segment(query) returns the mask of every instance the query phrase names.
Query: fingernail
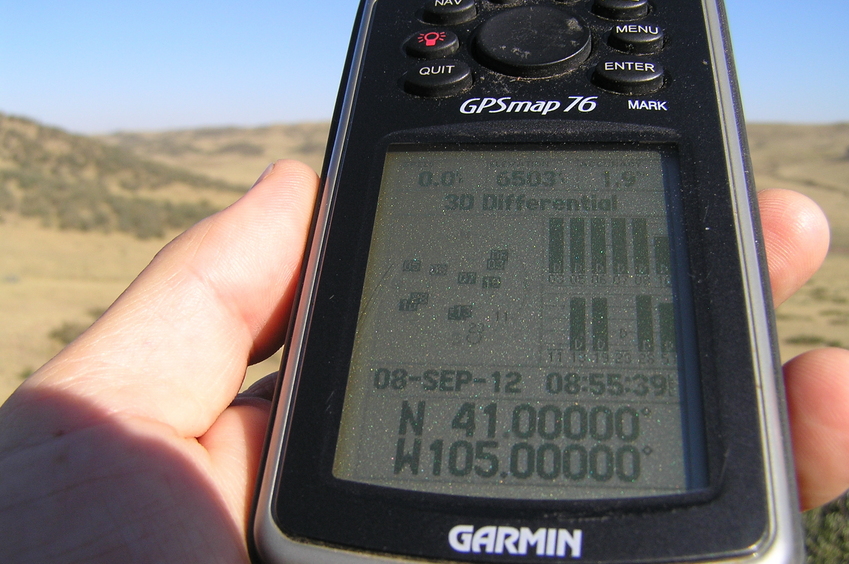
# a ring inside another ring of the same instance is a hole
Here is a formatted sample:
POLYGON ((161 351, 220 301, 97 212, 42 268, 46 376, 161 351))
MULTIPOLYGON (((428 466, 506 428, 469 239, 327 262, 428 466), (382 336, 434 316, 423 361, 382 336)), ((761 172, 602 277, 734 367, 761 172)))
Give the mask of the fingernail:
POLYGON ((273 171, 275 164, 276 163, 271 163, 264 171, 254 183, 251 187, 252 188, 255 186, 267 177, 273 171))

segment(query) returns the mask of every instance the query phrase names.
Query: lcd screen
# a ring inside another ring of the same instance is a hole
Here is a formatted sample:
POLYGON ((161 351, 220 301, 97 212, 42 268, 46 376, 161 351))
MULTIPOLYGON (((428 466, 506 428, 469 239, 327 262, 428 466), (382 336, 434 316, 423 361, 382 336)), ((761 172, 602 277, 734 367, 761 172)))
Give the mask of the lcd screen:
POLYGON ((684 240, 676 194, 681 188, 674 151, 660 148, 643 149, 498 146, 427 149, 394 145, 386 154, 333 470, 335 478, 392 488, 475 497, 552 500, 598 499, 671 495, 704 486, 705 467, 702 423, 684 240))

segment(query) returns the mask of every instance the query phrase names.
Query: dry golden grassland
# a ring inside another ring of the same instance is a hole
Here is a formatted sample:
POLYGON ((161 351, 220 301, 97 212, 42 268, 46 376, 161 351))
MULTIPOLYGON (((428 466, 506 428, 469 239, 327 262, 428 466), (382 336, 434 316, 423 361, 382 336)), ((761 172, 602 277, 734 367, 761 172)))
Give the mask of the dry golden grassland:
MULTIPOLYGON (((28 374, 43 363, 103 310, 179 229, 167 229, 164 236, 143 238, 115 230, 92 229, 86 232, 49 226, 44 218, 26 217, 0 207, 0 341, 0 402, 28 374)), ((833 244, 826 264, 810 283, 776 312, 783 360, 808 349, 824 345, 849 346, 849 124, 826 126, 799 126, 755 124, 748 129, 758 188, 787 187, 807 193, 822 205, 832 222, 833 244)), ((249 129, 212 129, 156 133, 123 133, 84 140, 116 148, 154 163, 200 176, 162 186, 163 181, 134 187, 134 197, 173 202, 205 202, 218 209, 238 197, 238 192, 226 186, 247 188, 270 162, 283 157, 299 158, 319 170, 327 131, 327 124, 298 124, 249 129), (196 184, 201 176, 223 182, 224 188, 203 189, 196 184)), ((60 150, 71 141, 42 133, 32 137, 60 150)), ((276 357, 251 371, 250 380, 276 369, 276 357)), ((0 152, 0 172, 11 165, 0 152)), ((89 164, 87 174, 96 176, 96 166, 89 164)))
POLYGON ((54 338, 49 335, 64 328, 73 337, 74 327, 87 324, 115 299, 162 245, 161 239, 140 240, 128 234, 114 233, 108 235, 70 231, 59 231, 43 228, 38 220, 7 217, 0 225, 0 309, 3 319, 0 329, 0 393, 4 398, 23 378, 58 351, 62 345, 61 334, 54 338))

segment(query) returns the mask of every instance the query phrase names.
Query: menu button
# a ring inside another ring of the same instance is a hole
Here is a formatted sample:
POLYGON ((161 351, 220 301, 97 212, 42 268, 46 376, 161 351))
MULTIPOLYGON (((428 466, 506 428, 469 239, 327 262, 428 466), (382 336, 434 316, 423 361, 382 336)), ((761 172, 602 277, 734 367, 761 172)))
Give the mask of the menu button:
POLYGON ((620 24, 613 27, 608 40, 609 45, 618 50, 629 53, 641 54, 645 54, 657 52, 663 47, 665 38, 664 31, 660 26, 644 23, 633 23, 629 24, 620 24))

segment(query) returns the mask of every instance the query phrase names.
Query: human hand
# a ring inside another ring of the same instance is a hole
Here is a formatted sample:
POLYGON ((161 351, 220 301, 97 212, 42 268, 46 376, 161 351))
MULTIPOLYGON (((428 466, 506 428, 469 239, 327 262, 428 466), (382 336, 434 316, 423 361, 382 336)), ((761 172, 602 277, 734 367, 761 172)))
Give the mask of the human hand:
MULTIPOLYGON (((281 344, 316 187, 315 174, 297 163, 279 161, 270 174, 230 208, 202 222, 169 244, 95 325, 25 382, 0 410, 0 562, 247 562, 248 513, 270 404, 266 398, 243 396, 233 402, 248 364, 267 356, 281 344)), ((787 376, 798 456, 814 458, 798 462, 804 503, 820 503, 842 492, 849 480, 849 414, 837 416, 843 397, 849 398, 849 384, 840 385, 849 365, 849 352, 826 350, 809 353, 788 365, 787 376), (826 398, 838 407, 826 410, 821 407, 826 398)), ((767 191, 761 195, 763 221, 776 302, 783 301, 814 272, 828 247, 827 225, 816 204, 790 191, 767 191)))
POLYGON ((253 486, 270 408, 268 400, 243 397, 233 404, 249 363, 261 360, 281 346, 318 184, 313 170, 298 163, 281 161, 236 204, 196 225, 164 248, 131 286, 91 328, 27 380, 0 410, 0 562, 17 564, 59 562, 182 563, 247 562, 246 533, 253 486))

